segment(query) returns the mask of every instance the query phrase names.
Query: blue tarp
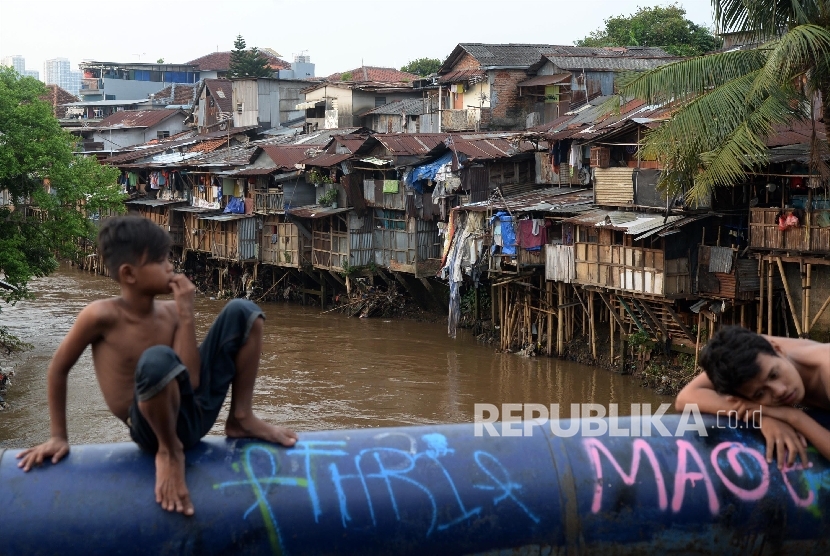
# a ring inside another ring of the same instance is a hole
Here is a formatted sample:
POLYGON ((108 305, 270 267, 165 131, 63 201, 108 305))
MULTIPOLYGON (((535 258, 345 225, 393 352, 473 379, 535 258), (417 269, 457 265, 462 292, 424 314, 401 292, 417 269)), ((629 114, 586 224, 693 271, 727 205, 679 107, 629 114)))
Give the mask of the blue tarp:
POLYGON ((430 163, 415 167, 407 176, 406 181, 406 185, 419 193, 423 193, 428 180, 434 180, 440 167, 452 161, 452 153, 449 152, 438 159, 430 163))
POLYGON ((500 211, 493 216, 490 221, 492 226, 496 226, 495 222, 498 221, 497 225, 501 226, 501 234, 503 243, 501 253, 508 255, 516 255, 516 236, 513 224, 513 217, 506 212, 500 211))

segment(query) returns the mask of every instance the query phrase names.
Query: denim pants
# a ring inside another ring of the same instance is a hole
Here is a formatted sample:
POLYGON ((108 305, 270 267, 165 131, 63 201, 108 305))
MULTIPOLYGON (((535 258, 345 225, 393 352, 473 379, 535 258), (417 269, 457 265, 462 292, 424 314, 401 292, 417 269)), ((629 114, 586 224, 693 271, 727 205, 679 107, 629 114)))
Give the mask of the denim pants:
POLYGON ((161 345, 153 346, 144 351, 137 364, 135 376, 135 395, 127 421, 132 439, 144 450, 154 453, 158 450, 158 441, 151 427, 139 410, 137 402, 148 400, 159 394, 173 379, 177 380, 180 392, 180 405, 176 428, 177 434, 185 449, 195 446, 210 430, 217 418, 230 386, 236 373, 235 362, 236 355, 247 340, 251 329, 256 319, 265 317, 257 305, 248 300, 234 299, 225 306, 212 325, 205 339, 199 347, 201 361, 199 386, 193 390, 187 369, 173 349, 169 346, 161 345))

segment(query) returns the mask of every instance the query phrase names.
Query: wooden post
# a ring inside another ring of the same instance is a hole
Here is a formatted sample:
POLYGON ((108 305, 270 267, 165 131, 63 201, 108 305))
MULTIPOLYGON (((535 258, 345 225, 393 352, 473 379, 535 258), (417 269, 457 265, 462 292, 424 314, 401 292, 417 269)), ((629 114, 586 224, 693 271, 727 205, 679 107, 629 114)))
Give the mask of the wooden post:
POLYGON ((589 309, 590 333, 592 353, 594 360, 596 360, 597 356, 596 335, 595 331, 594 312, 594 293, 592 290, 589 294, 588 305, 589 309))
POLYGON ((698 365, 699 352, 700 344, 700 338, 701 320, 702 313, 698 312, 697 334, 695 348, 695 354, 694 367, 696 372, 698 365))
POLYGON ((759 278, 760 290, 757 311, 757 333, 760 334, 763 332, 763 318, 764 296, 764 261, 763 257, 759 257, 759 278))
POLYGON ((564 284, 560 282, 557 285, 558 300, 557 337, 557 355, 562 356, 564 352, 564 334, 565 330, 564 315, 564 310, 561 305, 564 305, 564 284))
POLYGON ((773 271, 772 260, 770 259, 767 263, 767 335, 773 335, 773 271))
POLYGON ((553 283, 550 281, 546 281, 546 288, 547 316, 547 356, 553 356, 552 347, 553 323, 552 305, 553 297, 553 283))
POLYGON ((615 324, 615 320, 611 312, 611 307, 608 308, 609 314, 610 341, 610 364, 613 368, 614 362, 614 346, 615 324))
POLYGON ((740 307, 740 323, 741 327, 746 327, 746 323, 745 314, 746 305, 742 304, 740 307))
POLYGON ((493 331, 495 331, 496 319, 496 286, 492 285, 491 286, 490 298, 491 302, 491 326, 493 331))
MULTIPOLYGON (((787 278, 785 274, 781 257, 777 257, 777 264, 782 280, 787 300, 793 317, 798 338, 801 337, 801 317, 795 314, 795 308, 791 294, 787 278)), ((786 319, 786 313, 784 315, 786 319)))
POLYGON ((327 283, 323 276, 323 271, 320 271, 320 301, 322 310, 325 310, 327 283))
POLYGON ((812 264, 807 262, 806 267, 806 284, 804 288, 803 305, 803 312, 804 318, 802 331, 805 338, 810 338, 810 331, 812 327, 810 323, 810 310, 811 288, 811 274, 812 264))

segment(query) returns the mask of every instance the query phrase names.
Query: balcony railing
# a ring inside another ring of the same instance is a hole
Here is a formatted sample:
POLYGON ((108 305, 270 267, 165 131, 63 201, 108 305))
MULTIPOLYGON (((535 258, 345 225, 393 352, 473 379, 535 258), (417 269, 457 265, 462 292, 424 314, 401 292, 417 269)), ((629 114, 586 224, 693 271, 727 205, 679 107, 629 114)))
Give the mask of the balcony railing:
POLYGON ((784 230, 779 229, 778 216, 791 214, 793 209, 765 208, 751 208, 750 213, 750 247, 754 249, 826 254, 830 252, 830 210, 824 209, 799 212, 801 217, 797 225, 784 230))

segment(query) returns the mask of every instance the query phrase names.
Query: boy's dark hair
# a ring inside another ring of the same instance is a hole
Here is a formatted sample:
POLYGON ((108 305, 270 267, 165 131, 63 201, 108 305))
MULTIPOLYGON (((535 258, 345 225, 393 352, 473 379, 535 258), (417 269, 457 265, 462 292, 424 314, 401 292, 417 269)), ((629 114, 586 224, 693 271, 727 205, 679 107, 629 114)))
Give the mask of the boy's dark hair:
POLYGON ((102 225, 98 234, 98 248, 111 277, 117 281, 119 268, 123 264, 139 265, 148 262, 156 262, 164 260, 169 256, 172 242, 169 234, 155 223, 143 217, 129 215, 107 219, 102 225))
POLYGON ((740 326, 727 326, 720 329, 707 344, 701 353, 699 363, 706 373, 718 393, 729 395, 738 395, 738 389, 761 372, 757 362, 757 357, 759 353, 778 356, 771 344, 763 336, 740 326))

